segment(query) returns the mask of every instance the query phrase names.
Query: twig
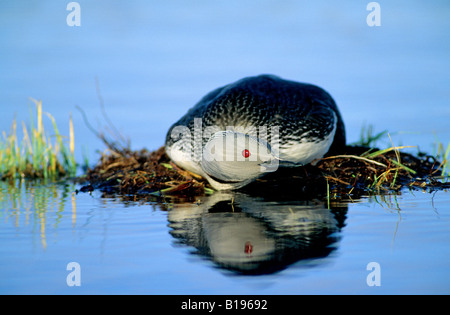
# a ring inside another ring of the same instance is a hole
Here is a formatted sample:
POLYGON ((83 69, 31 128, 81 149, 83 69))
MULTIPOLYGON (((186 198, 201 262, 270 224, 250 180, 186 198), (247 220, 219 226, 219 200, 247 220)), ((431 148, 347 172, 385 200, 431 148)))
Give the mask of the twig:
POLYGON ((379 166, 387 168, 387 165, 384 164, 373 160, 371 160, 367 158, 362 157, 353 155, 336 155, 338 156, 334 156, 323 158, 321 159, 323 160, 328 159, 345 158, 351 158, 365 161, 371 163, 372 163, 379 166))

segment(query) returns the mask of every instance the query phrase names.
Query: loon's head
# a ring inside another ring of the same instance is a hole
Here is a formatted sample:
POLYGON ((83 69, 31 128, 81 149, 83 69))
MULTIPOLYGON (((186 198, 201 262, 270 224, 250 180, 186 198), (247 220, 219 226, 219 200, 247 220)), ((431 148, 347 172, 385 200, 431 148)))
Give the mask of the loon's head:
POLYGON ((244 186, 261 176, 265 173, 275 171, 278 167, 278 158, 276 154, 269 144, 265 140, 246 134, 233 131, 219 131, 212 135, 212 136, 204 146, 201 163, 201 168, 207 176, 208 181, 214 188, 219 190, 236 189, 244 186))

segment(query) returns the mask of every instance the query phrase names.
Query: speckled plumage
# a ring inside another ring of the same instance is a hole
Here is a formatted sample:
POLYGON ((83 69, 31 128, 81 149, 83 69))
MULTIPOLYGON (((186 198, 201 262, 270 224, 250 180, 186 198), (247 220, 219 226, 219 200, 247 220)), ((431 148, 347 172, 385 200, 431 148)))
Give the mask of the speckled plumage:
POLYGON ((285 80, 272 75, 262 75, 242 79, 236 82, 216 89, 205 96, 169 129, 166 139, 166 147, 169 151, 176 142, 184 139, 179 135, 171 133, 176 126, 183 126, 189 129, 194 138, 201 139, 203 147, 209 139, 204 136, 208 126, 216 126, 218 130, 235 129, 244 133, 251 127, 259 128, 261 126, 268 128, 266 142, 271 143, 275 142, 279 145, 280 160, 299 164, 308 163, 316 156, 304 157, 305 152, 296 152, 296 150, 308 150, 321 146, 319 151, 324 153, 345 146, 345 128, 340 114, 335 102, 327 92, 314 85, 285 80), (279 139, 272 139, 270 131, 271 126, 279 126, 279 139), (201 128, 195 125, 194 118, 201 118, 201 128))
MULTIPOLYGON (((169 130, 166 140, 166 145, 170 146, 177 139, 172 139, 171 132, 174 126, 186 126, 194 132, 194 118, 202 118, 202 132, 208 126, 217 126, 224 129, 228 126, 240 126, 244 125, 257 126, 280 126, 280 146, 285 145, 289 140, 313 142, 323 140, 331 131, 335 122, 334 112, 337 118, 337 128, 334 143, 335 147, 345 145, 345 133, 343 121, 336 105, 331 96, 322 89, 314 85, 285 80, 271 75, 262 75, 254 77, 245 78, 234 83, 216 89, 205 96, 179 120, 169 130)), ((202 141, 207 142, 206 137, 202 141)))

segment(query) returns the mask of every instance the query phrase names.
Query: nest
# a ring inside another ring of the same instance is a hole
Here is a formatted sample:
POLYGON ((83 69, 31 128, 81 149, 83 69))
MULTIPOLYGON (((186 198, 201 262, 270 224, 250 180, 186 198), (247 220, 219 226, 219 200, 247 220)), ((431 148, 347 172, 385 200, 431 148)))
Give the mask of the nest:
MULTIPOLYGON (((395 148, 380 151, 363 147, 348 146, 339 155, 329 156, 302 167, 280 169, 257 180, 241 190, 252 195, 275 195, 286 198, 308 198, 326 197, 335 199, 360 197, 365 195, 398 193, 404 188, 427 190, 431 191, 450 188, 450 183, 442 181, 441 167, 442 163, 427 155, 414 156, 407 153, 401 153, 395 148)), ((136 198, 159 198, 169 196, 183 198, 193 198, 214 192, 206 181, 199 176, 178 168, 166 155, 164 146, 152 152, 146 150, 132 151, 128 149, 112 151, 103 155, 95 168, 87 170, 86 179, 89 183, 81 188, 81 191, 99 190, 108 195, 118 195, 136 198)))

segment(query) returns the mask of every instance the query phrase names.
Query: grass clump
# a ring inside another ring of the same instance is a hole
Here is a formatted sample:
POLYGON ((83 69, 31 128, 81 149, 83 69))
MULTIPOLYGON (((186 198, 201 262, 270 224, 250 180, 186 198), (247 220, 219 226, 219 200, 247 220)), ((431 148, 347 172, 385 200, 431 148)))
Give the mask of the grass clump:
POLYGON ((69 145, 65 144, 64 139, 67 137, 62 136, 58 129, 55 119, 51 114, 45 113, 52 123, 53 129, 52 134, 48 134, 44 128, 43 119, 42 102, 33 99, 36 109, 35 115, 30 108, 31 122, 31 126, 29 130, 23 121, 21 125, 22 127, 23 138, 21 140, 17 135, 18 124, 15 118, 13 122, 8 136, 3 130, 0 140, 0 178, 4 180, 20 178, 47 179, 56 179, 67 176, 75 176, 76 172, 76 164, 74 154, 74 135, 72 118, 70 116, 69 123, 70 134, 69 137, 69 145), (34 115, 36 123, 33 122, 34 115))
POLYGON ((449 179, 450 175, 450 141, 447 146, 446 148, 443 143, 437 140, 436 145, 437 149, 435 153, 436 159, 442 161, 439 167, 442 169, 441 172, 446 181, 449 179))
POLYGON ((352 145, 366 147, 373 147, 377 144, 375 143, 382 138, 387 135, 388 131, 386 130, 383 131, 376 134, 374 134, 374 130, 373 125, 363 125, 361 129, 360 138, 361 139, 352 145))
POLYGON ((97 189, 102 191, 107 195, 119 194, 123 196, 158 198, 165 195, 175 195, 185 198, 207 194, 213 191, 209 188, 205 187, 205 182, 197 175, 182 170, 172 163, 165 152, 165 148, 162 147, 157 150, 150 152, 144 149, 137 151, 133 151, 129 149, 123 149, 119 151, 109 149, 107 154, 103 154, 98 164, 92 169, 88 169, 86 180, 90 183, 80 189, 85 192, 97 189))

